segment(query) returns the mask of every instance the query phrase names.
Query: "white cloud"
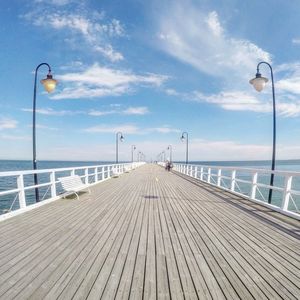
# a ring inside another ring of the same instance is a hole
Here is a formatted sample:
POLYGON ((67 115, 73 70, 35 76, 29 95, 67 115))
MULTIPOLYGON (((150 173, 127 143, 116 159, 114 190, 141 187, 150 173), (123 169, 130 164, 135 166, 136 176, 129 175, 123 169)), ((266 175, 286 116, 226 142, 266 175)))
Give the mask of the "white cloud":
POLYGON ((172 128, 168 125, 164 125, 160 127, 146 128, 141 128, 131 124, 123 124, 121 125, 100 125, 91 127, 84 129, 85 132, 94 133, 111 133, 122 132, 124 135, 127 134, 144 135, 154 133, 160 133, 164 134, 173 133, 177 133, 182 132, 178 129, 172 128))
POLYGON ((95 126, 88 128, 84 130, 85 132, 94 133, 112 133, 116 134, 118 132, 122 132, 124 135, 129 134, 139 134, 140 130, 137 126, 128 124, 123 124, 125 125, 109 125, 111 126, 103 125, 95 126))
POLYGON ((178 59, 193 66, 201 71, 214 76, 221 76, 226 79, 238 78, 247 76, 255 71, 257 60, 270 61, 270 54, 248 40, 236 38, 230 35, 222 25, 217 11, 206 12, 201 10, 187 1, 170 5, 170 7, 160 15, 159 26, 159 45, 164 51, 178 59))
POLYGON ((224 30, 223 29, 220 23, 218 15, 215 11, 211 11, 213 12, 210 12, 207 19, 206 20, 207 23, 209 28, 210 28, 212 32, 215 36, 220 37, 222 36, 224 30))
POLYGON ((299 45, 300 43, 300 39, 298 38, 294 38, 293 40, 292 38, 292 43, 295 44, 299 45))
MULTIPOLYGON (((220 106, 225 110, 246 111, 250 111, 264 113, 270 113, 273 109, 273 105, 271 101, 271 94, 258 94, 262 101, 260 100, 252 94, 239 91, 225 91, 218 94, 206 95, 201 94, 203 93, 195 92, 194 94, 199 101, 203 101, 209 103, 216 104, 220 106), (270 100, 266 100, 267 97, 270 100)), ((284 102, 283 100, 277 99, 276 108, 277 113, 282 116, 287 117, 295 117, 300 116, 300 102, 284 102)))
POLYGON ((82 72, 66 73, 66 74, 57 76, 57 79, 65 84, 69 84, 61 92, 56 94, 51 97, 53 99, 68 99, 91 98, 107 96, 118 96, 130 92, 135 85, 158 86, 162 85, 168 78, 167 76, 155 74, 138 75, 133 73, 130 71, 119 70, 100 66, 97 62, 82 72))
POLYGON ((0 134, 0 138, 6 140, 30 140, 31 138, 32 137, 26 136, 11 135, 5 134, 0 134))
POLYGON ((259 112, 267 112, 271 111, 272 106, 267 103, 263 104, 257 100, 257 98, 252 95, 246 93, 241 91, 227 91, 221 92, 217 94, 205 95, 200 92, 196 91, 194 93, 194 100, 207 103, 216 104, 227 110, 236 110, 238 111, 243 110, 247 110, 259 112))
MULTIPOLYGON (((115 114, 126 115, 144 115, 148 113, 149 113, 149 111, 148 107, 142 106, 144 107, 132 107, 124 108, 123 109, 121 105, 110 105, 110 107, 114 107, 116 109, 106 110, 97 110, 93 109, 89 111, 85 111, 83 110, 79 111, 75 110, 74 111, 68 110, 55 110, 51 108, 42 108, 36 109, 36 113, 38 114, 54 116, 70 116, 82 114, 85 115, 96 116, 96 117, 115 114)), ((6 120, 5 124, 4 122, 2 123, 12 127, 13 123, 11 120, 6 120)), ((32 113, 32 109, 30 108, 22 108, 21 110, 25 112, 28 112, 32 113)), ((0 122, 0 129, 1 127, 1 120, 0 122)))
POLYGON ((0 130, 8 129, 12 129, 16 128, 18 123, 17 121, 13 119, 7 118, 2 117, 1 119, 0 117, 0 130))
POLYGON ((251 144, 245 144, 234 141, 227 140, 223 141, 218 141, 197 139, 193 139, 190 143, 191 155, 195 159, 201 157, 201 160, 248 160, 265 159, 269 159, 271 151, 271 146, 251 144))
POLYGON ((169 89, 171 88, 167 89, 166 88, 165 92, 167 95, 172 96, 182 96, 182 94, 178 92, 174 89, 169 89))
POLYGON ((296 62, 286 63, 276 66, 275 70, 275 87, 276 91, 284 92, 285 93, 300 94, 300 62, 298 61, 294 61, 296 62), (278 81, 277 77, 281 78, 278 81))
MULTIPOLYGON (((40 124, 36 124, 36 128, 41 129, 49 130, 51 131, 55 131, 59 130, 59 129, 55 127, 51 127, 44 125, 40 124)), ((32 128, 32 124, 29 125, 27 126, 32 128)))
MULTIPOLYGON (((36 113, 38 114, 47 115, 56 116, 60 116, 75 115, 84 113, 83 111, 79 111, 61 110, 55 110, 51 108, 39 108, 41 109, 36 109, 36 113)), ((23 108, 22 111, 27 112, 32 112, 32 109, 27 108, 23 108)))
MULTIPOLYGON (((111 43, 112 38, 117 37, 121 37, 125 35, 125 29, 119 20, 113 19, 105 23, 103 20, 103 14, 96 14, 89 11, 81 10, 81 13, 68 13, 65 11, 51 10, 51 8, 47 7, 47 12, 42 12, 39 10, 34 10, 22 16, 24 18, 29 21, 34 25, 40 27, 51 28, 62 33, 66 37, 64 41, 71 41, 72 47, 80 48, 85 44, 84 50, 89 49, 93 51, 98 52, 113 62, 119 61, 124 59, 123 55, 114 49, 111 43)), ((66 4, 70 1, 64 0, 52 0, 52 4, 66 4)))
MULTIPOLYGON (((204 94, 199 91, 195 91, 191 93, 182 93, 172 90, 171 94, 166 91, 166 93, 170 95, 176 96, 186 101, 192 101, 211 104, 219 106, 223 109, 227 110, 236 111, 249 111, 263 113, 270 113, 273 111, 272 96, 270 93, 261 93, 256 96, 254 93, 247 92, 236 90, 232 90, 222 91, 218 93, 214 94, 204 94)), ((300 101, 291 96, 281 94, 277 96, 276 105, 276 111, 278 115, 285 117, 296 117, 300 116, 300 101)))
POLYGON ((283 79, 280 80, 276 82, 276 88, 277 88, 285 92, 296 94, 300 94, 300 76, 296 76, 294 77, 290 77, 283 79))
POLYGON ((149 113, 149 109, 146 107, 130 107, 126 109, 123 112, 124 114, 129 115, 144 115, 149 113))
POLYGON ((149 132, 156 132, 165 134, 172 133, 177 133, 181 132, 181 130, 174 128, 172 128, 168 126, 163 126, 161 127, 150 128, 146 130, 149 132))
POLYGON ((103 111, 95 110, 90 110, 92 111, 88 112, 88 115, 93 116, 99 117, 97 116, 103 116, 117 113, 118 112, 114 110, 108 111, 103 111))
POLYGON ((49 5, 50 4, 61 6, 68 4, 74 1, 72 0, 35 0, 36 3, 44 3, 49 5))

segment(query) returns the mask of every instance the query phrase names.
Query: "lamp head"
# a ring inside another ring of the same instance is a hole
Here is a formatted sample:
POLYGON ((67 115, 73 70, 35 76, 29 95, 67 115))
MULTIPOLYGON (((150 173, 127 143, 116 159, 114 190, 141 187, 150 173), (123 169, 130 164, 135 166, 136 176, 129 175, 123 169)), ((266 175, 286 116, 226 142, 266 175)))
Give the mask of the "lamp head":
POLYGON ((268 79, 264 77, 263 78, 259 72, 257 72, 256 75, 256 77, 250 80, 249 83, 252 84, 256 91, 261 92, 264 88, 266 84, 268 81, 268 79))
POLYGON ((47 78, 41 80, 41 82, 43 85, 45 89, 48 93, 51 93, 55 88, 57 84, 57 80, 53 79, 53 77, 50 71, 49 72, 47 76, 47 78))
POLYGON ((120 140, 122 143, 124 140, 124 138, 122 134, 121 133, 120 140))
POLYGON ((183 134, 182 134, 181 138, 180 138, 182 142, 186 139, 185 138, 183 134))

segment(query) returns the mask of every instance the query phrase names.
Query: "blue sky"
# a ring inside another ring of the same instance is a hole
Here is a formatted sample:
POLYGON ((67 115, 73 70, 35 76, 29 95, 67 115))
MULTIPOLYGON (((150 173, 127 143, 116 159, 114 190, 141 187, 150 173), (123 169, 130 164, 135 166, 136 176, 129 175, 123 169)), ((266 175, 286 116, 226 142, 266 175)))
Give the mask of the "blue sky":
MULTIPOLYGON (((271 159, 272 116, 271 87, 269 83, 263 93, 257 93, 248 81, 255 76, 257 63, 263 60, 272 64, 274 71, 278 118, 277 123, 278 158, 285 159, 300 158, 300 56, 300 5, 299 1, 240 1, 236 0, 218 1, 156 1, 126 0, 122 1, 62 0, 12 0, 3 2, 0 7, 1 37, 0 57, 1 61, 0 86, 0 159, 32 159, 31 132, 34 70, 40 62, 50 63, 54 77, 60 82, 54 93, 47 94, 39 84, 37 98, 37 159, 84 160, 115 160, 115 133, 122 130, 125 140, 120 146, 120 160, 129 160, 133 144, 150 159, 167 148, 170 143, 173 147, 173 160, 185 160, 185 145, 180 141, 181 131, 188 131, 190 138, 190 160, 222 160, 271 159)), ((260 72, 270 79, 270 71, 263 65, 260 72)), ((39 80, 46 76, 48 68, 40 68, 39 80)))

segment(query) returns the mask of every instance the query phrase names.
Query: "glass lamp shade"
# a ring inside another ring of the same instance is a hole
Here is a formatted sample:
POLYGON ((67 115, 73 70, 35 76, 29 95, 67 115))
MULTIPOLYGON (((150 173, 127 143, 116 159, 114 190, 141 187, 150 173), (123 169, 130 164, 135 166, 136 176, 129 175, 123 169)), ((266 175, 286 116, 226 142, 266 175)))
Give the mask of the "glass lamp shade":
POLYGON ((50 93, 55 89, 57 84, 57 80, 53 79, 51 74, 48 74, 46 79, 41 80, 41 82, 43 85, 45 89, 48 93, 50 93))
POLYGON ((260 74, 256 74, 256 77, 250 80, 249 83, 253 85, 256 91, 261 92, 264 88, 266 84, 268 81, 268 79, 264 77, 263 78, 260 74))

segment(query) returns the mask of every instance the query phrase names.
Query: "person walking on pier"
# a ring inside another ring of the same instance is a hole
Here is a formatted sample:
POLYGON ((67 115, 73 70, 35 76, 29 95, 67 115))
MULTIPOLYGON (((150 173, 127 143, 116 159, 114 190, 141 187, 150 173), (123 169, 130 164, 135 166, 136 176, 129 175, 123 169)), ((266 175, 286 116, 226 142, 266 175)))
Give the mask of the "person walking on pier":
POLYGON ((169 171, 172 169, 173 165, 170 161, 167 161, 166 164, 166 170, 169 171))

